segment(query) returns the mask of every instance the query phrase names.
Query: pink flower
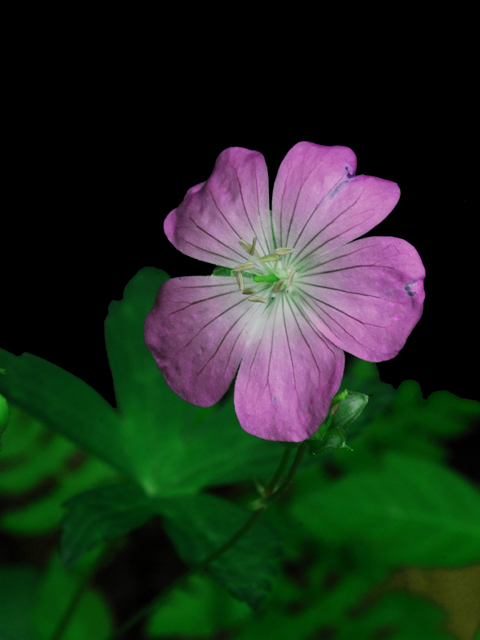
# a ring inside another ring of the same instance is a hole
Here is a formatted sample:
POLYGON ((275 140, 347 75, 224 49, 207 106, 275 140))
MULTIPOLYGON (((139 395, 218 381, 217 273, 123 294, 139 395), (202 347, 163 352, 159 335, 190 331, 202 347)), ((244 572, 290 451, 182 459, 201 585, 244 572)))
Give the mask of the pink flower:
POLYGON ((162 285, 145 322, 145 341, 171 389, 186 401, 205 408, 214 404, 225 394, 238 369, 233 402, 241 426, 247 432, 268 440, 299 442, 313 435, 327 415, 332 397, 338 391, 344 371, 344 350, 366 361, 379 362, 396 356, 423 312, 425 270, 416 249, 406 241, 392 237, 369 237, 356 240, 385 218, 397 204, 401 190, 394 182, 363 175, 355 176, 356 158, 350 148, 299 142, 288 152, 280 167, 273 189, 272 211, 269 207, 268 173, 264 157, 261 153, 233 146, 220 153, 209 180, 190 189, 179 207, 168 214, 163 227, 170 242, 180 251, 191 257, 234 270, 236 277, 226 275, 196 276, 170 279, 162 285))

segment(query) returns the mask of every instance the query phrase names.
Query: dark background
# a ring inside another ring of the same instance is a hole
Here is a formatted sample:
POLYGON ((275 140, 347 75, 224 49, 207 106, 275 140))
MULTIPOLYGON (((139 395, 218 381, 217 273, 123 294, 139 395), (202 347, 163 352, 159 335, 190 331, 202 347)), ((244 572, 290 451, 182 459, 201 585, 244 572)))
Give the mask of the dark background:
MULTIPOLYGON (((208 179, 218 154, 227 147, 239 146, 263 152, 269 169, 270 191, 283 156, 299 141, 351 147, 358 158, 357 172, 398 182, 402 194, 396 209, 368 235, 391 235, 406 239, 417 248, 426 268, 424 314, 397 358, 379 365, 381 378, 397 387, 403 379, 417 379, 425 396, 444 388, 459 396, 478 400, 478 167, 473 141, 473 93, 467 41, 458 44, 455 54, 441 41, 408 38, 409 58, 391 52, 382 41, 370 50, 365 42, 355 50, 339 36, 336 47, 321 46, 321 38, 308 43, 278 36, 274 41, 250 32, 238 41, 225 30, 211 37, 189 36, 180 30, 167 40, 168 24, 155 31, 147 17, 140 27, 125 20, 120 30, 114 22, 92 20, 79 27, 77 21, 65 21, 60 29, 36 29, 35 17, 23 24, 9 57, 12 87, 6 100, 9 114, 4 123, 5 189, 0 223, 1 271, 0 346, 17 354, 27 351, 50 361, 81 377, 114 405, 113 389, 104 344, 103 325, 111 299, 121 300, 126 283, 144 266, 160 267, 171 276, 210 274, 213 267, 179 254, 163 236, 165 216, 181 202, 189 188, 208 179)), ((453 466, 478 481, 479 428, 451 446, 453 466)))
POLYGON ((436 78, 434 69, 422 81, 402 75, 402 64, 391 68, 389 76, 366 77, 352 68, 337 88, 313 79, 314 59, 304 73, 278 51, 277 67, 259 66, 255 44, 224 56, 207 44, 197 56, 172 68, 157 42, 95 39, 85 42, 65 37, 47 41, 24 61, 22 78, 10 99, 12 113, 8 128, 13 140, 7 148, 6 196, 2 216, 2 284, 0 344, 15 353, 29 351, 75 373, 113 402, 113 391, 104 346, 103 325, 111 299, 121 299, 126 283, 145 265, 164 269, 171 277, 211 273, 212 267, 178 253, 163 234, 163 218, 182 201, 189 188, 209 178, 219 152, 232 145, 258 150, 266 156, 271 190, 280 162, 291 147, 300 140, 351 147, 358 158, 357 172, 398 182, 402 196, 394 211, 368 235, 390 235, 404 238, 416 247, 426 267, 424 314, 397 358, 378 365, 383 379, 397 386, 404 378, 418 380, 425 395, 444 388, 460 396, 478 399, 477 274, 478 169, 471 141, 468 92, 459 97, 454 110, 445 103, 447 72, 436 78))

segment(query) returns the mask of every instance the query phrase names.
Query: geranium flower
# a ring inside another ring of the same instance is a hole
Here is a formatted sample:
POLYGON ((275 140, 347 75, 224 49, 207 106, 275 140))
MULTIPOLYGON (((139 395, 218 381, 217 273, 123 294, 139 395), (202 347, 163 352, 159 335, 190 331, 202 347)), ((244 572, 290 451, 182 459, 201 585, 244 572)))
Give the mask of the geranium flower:
POLYGON ((423 311, 425 270, 416 249, 406 241, 392 237, 360 237, 386 217, 396 205, 401 191, 395 182, 356 173, 356 156, 349 148, 300 142, 289 151, 280 166, 273 190, 273 203, 270 211, 267 167, 262 153, 238 147, 225 149, 218 157, 210 179, 189 189, 181 205, 169 213, 163 227, 170 242, 183 254, 232 270, 220 275, 173 278, 163 284, 145 321, 145 341, 172 391, 195 406, 210 407, 222 398, 237 373, 234 396, 235 410, 243 430, 267 440, 299 442, 313 435, 325 418, 332 398, 339 389, 344 370, 344 350, 366 361, 378 362, 391 359, 399 352, 423 311))

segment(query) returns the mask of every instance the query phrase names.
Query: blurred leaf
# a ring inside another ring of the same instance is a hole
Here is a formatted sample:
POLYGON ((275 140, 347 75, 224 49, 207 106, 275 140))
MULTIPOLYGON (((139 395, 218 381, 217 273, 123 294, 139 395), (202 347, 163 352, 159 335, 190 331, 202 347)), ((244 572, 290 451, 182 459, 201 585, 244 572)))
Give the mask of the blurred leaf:
POLYGON ((7 638, 14 640, 37 640, 38 636, 35 632, 32 619, 32 610, 39 581, 39 571, 31 567, 21 566, 0 566, 0 639, 7 638))
MULTIPOLYGON (((348 431, 348 441, 354 449, 356 455, 344 456, 333 450, 330 458, 322 457, 322 461, 333 460, 336 466, 349 472, 353 470, 369 469, 376 464, 380 454, 394 450, 409 455, 441 461, 447 458, 447 446, 444 439, 464 433, 470 426, 473 420, 480 418, 480 403, 472 400, 460 398, 446 391, 433 392, 427 399, 423 398, 419 384, 412 380, 403 381, 396 392, 377 394, 383 384, 370 378, 353 380, 351 371, 342 382, 342 388, 347 381, 350 387, 366 393, 373 393, 365 410, 348 431), (353 442, 353 433, 360 433, 353 442), (375 392, 375 385, 380 385, 375 392)), ((359 365, 364 361, 354 361, 355 369, 373 372, 369 366, 359 365)), ((364 364, 375 366, 369 362, 364 364)))
MULTIPOLYGON (((6 399, 0 394, 0 439, 8 424, 9 414, 8 404, 6 399)), ((1 450, 1 442, 0 444, 0 452, 1 450)))
POLYGON ((20 506, 8 507, 8 503, 1 516, 1 527, 10 531, 29 535, 47 532, 59 526, 62 513, 61 503, 82 490, 106 480, 111 480, 118 475, 113 469, 96 458, 88 457, 82 453, 69 441, 44 427, 42 423, 14 405, 10 406, 11 413, 10 426, 4 437, 4 448, 0 460, 0 493, 17 496, 28 491, 30 495, 21 498, 20 506))
MULTIPOLYGON (((58 556, 54 554, 46 571, 41 580, 34 612, 34 621, 41 640, 50 640, 83 581, 90 571, 92 566, 97 560, 99 554, 91 554, 70 570, 65 569, 58 556)), ((62 636, 62 640, 104 640, 113 630, 111 615, 103 597, 98 591, 88 587, 82 594, 68 625, 62 636)))
POLYGON ((148 636, 155 637, 210 638, 217 634, 243 622, 250 617, 251 610, 246 605, 231 597, 226 591, 222 589, 207 575, 193 575, 184 587, 174 589, 169 595, 163 606, 151 616, 146 629, 148 636))
POLYGON ((0 391, 12 402, 25 410, 52 429, 65 436, 83 448, 123 471, 128 475, 132 474, 130 462, 123 448, 118 427, 118 419, 113 408, 91 387, 78 378, 47 361, 28 353, 16 356, 0 348, 0 361, 7 373, 0 377, 0 391))
POLYGON ((300 495, 291 510, 310 532, 329 542, 365 544, 386 563, 428 566, 457 566, 480 561, 480 493, 459 475, 432 462, 391 452, 387 453, 381 466, 370 472, 353 473, 335 483, 319 488, 313 486, 310 495, 300 495))
MULTIPOLYGON (((189 564, 197 564, 222 545, 245 524, 252 514, 235 505, 210 494, 200 494, 167 500, 157 500, 164 519, 165 529, 175 545, 182 559, 189 564)), ((258 607, 271 590, 273 577, 277 571, 282 552, 278 536, 274 530, 261 522, 257 522, 237 543, 209 565, 209 573, 236 598, 246 603, 254 609, 258 607)))
POLYGON ((86 553, 102 542, 116 538, 140 526, 151 518, 156 513, 155 505, 146 495, 139 486, 131 483, 122 483, 95 489, 76 496, 64 504, 68 511, 64 518, 62 525, 61 550, 61 557, 66 567, 70 566, 86 553))

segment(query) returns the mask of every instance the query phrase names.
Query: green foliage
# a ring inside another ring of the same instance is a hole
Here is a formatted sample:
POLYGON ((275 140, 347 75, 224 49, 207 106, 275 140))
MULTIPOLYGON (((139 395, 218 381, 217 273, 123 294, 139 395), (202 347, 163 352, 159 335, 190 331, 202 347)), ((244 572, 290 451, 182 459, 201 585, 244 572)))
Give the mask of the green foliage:
MULTIPOLYGON (((0 394, 0 437, 1 437, 8 424, 9 415, 8 404, 6 399, 0 394)), ((1 443, 0 445, 0 451, 1 449, 1 443)), ((0 374, 1 376, 1 371, 0 374)))
POLYGON ((166 384, 143 340, 143 323, 158 290, 167 277, 163 271, 145 267, 127 284, 123 301, 111 303, 105 325, 106 344, 115 390, 117 409, 113 409, 98 393, 79 379, 49 362, 26 353, 18 357, 0 349, 0 361, 7 373, 0 378, 0 389, 10 401, 25 409, 53 430, 64 435, 83 449, 107 462, 121 473, 141 485, 147 494, 166 496, 193 493, 205 487, 251 479, 253 474, 269 476, 275 470, 281 446, 248 435, 240 428, 231 402, 208 409, 199 408, 182 401, 166 384), (232 460, 231 450, 237 453, 232 460))
POLYGON ((61 556, 64 566, 69 567, 90 550, 95 549, 101 542, 111 540, 121 536, 138 527, 149 520, 155 513, 155 508, 152 501, 141 489, 138 485, 123 482, 118 484, 99 488, 80 494, 63 504, 67 511, 62 523, 61 556))
MULTIPOLYGON (((168 501, 159 501, 159 506, 165 518, 165 529, 175 544, 181 557, 189 564, 196 564, 200 562, 230 539, 246 522, 250 514, 240 507, 212 495, 199 494, 168 501)), ((275 531, 260 521, 242 537, 237 543, 209 565, 209 573, 238 599, 249 604, 254 609, 258 608, 271 589, 272 578, 277 571, 281 553, 280 541, 275 531)))
POLYGON ((295 501, 293 512, 304 526, 310 529, 317 538, 332 543, 353 544, 367 548, 367 552, 387 565, 439 566, 440 558, 442 566, 458 566, 480 561, 480 493, 458 475, 433 462, 391 452, 384 456, 381 465, 374 469, 349 475, 319 490, 313 485, 310 492, 305 492, 295 501))
MULTIPOLYGON (((67 571, 56 554, 52 556, 50 563, 40 582, 35 604, 32 613, 34 623, 37 630, 39 640, 50 640, 61 621, 65 613, 86 577, 90 572, 97 559, 98 554, 92 554, 76 565, 74 569, 67 571)), ((88 587, 81 594, 80 599, 71 619, 62 636, 62 640, 104 640, 112 630, 112 621, 110 613, 104 598, 98 591, 88 587)))
POLYGON ((231 597, 206 575, 196 575, 191 577, 186 587, 174 589, 169 596, 164 606, 153 614, 150 619, 146 631, 149 636, 158 638, 175 636, 185 638, 210 638, 217 633, 237 627, 250 619, 250 608, 235 598, 231 597))
MULTIPOLYGON (((376 365, 354 359, 340 388, 352 390, 339 404, 326 428, 346 432, 354 453, 334 448, 303 459, 292 491, 270 505, 258 523, 230 549, 211 563, 208 574, 191 578, 186 587, 173 590, 163 607, 149 617, 148 632, 151 637, 210 637, 227 632, 234 640, 330 637, 338 639, 385 637, 394 640, 424 638, 444 640, 450 637, 441 626, 446 614, 433 604, 407 593, 382 591, 372 596, 391 571, 402 566, 457 566, 480 561, 479 491, 445 465, 445 439, 459 436, 480 413, 480 404, 440 390, 424 400, 418 383, 406 380, 397 390, 380 381, 376 365)), ((167 274, 150 267, 139 271, 126 287, 123 300, 111 302, 105 325, 105 339, 117 402, 115 409, 82 380, 28 352, 18 357, 0 349, 0 432, 2 436, 0 492, 6 503, 0 526, 11 533, 30 535, 55 530, 62 521, 61 560, 54 554, 43 574, 28 567, 0 567, 0 635, 0 639, 49 640, 107 542, 119 538, 157 515, 182 559, 190 565, 200 563, 240 529, 252 513, 243 506, 258 497, 241 486, 238 505, 207 492, 213 487, 256 480, 265 485, 276 470, 284 446, 247 435, 239 426, 231 399, 205 410, 182 402, 167 386, 143 340, 143 322, 167 274)), ((105 640, 112 627, 109 609, 100 593, 87 587, 61 640, 105 640)))
POLYGON ((32 617, 32 613, 39 581, 40 581, 40 572, 32 567, 12 566, 2 566, 0 570, 0 639, 9 638, 13 640, 38 640, 35 630, 32 617))
POLYGON ((62 503, 79 492, 117 477, 116 471, 96 458, 80 453, 72 442, 46 428, 44 424, 16 406, 10 405, 10 425, 3 437, 4 447, 0 460, 0 493, 8 497, 13 506, 6 508, 0 519, 2 527, 8 531, 28 535, 45 533, 58 527, 63 513, 62 503), (16 503, 20 497, 20 506, 16 503))

